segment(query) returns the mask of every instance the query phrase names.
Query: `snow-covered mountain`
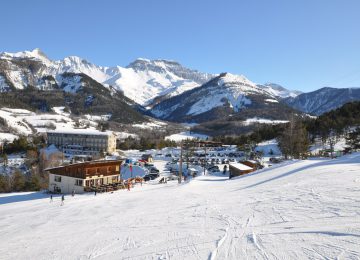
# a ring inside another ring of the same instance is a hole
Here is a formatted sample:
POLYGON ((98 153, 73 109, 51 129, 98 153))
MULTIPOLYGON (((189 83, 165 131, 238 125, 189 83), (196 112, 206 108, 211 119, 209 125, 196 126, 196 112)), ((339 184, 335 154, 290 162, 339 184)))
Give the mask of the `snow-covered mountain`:
POLYGON ((360 100, 360 88, 334 88, 326 87, 315 91, 301 94, 293 98, 288 98, 284 100, 287 104, 295 109, 308 113, 316 115, 320 115, 324 113, 337 108, 348 102, 360 100))
MULTIPOLYGON (((243 76, 228 74, 230 73, 223 73, 219 76, 214 78, 200 87, 191 90, 184 93, 165 100, 154 106, 151 111, 154 116, 164 119, 182 122, 202 122, 214 120, 223 120, 229 117, 235 117, 240 114, 246 116, 260 116, 261 113, 268 113, 271 109, 285 106, 278 101, 278 97, 270 93, 266 90, 258 86, 243 76), (249 111, 260 113, 260 114, 253 114, 249 111)), ((277 116, 284 113, 279 113, 271 116, 272 119, 277 116)))
POLYGON ((302 92, 295 90, 289 90, 280 85, 273 83, 267 83, 263 84, 258 84, 257 86, 265 90, 271 94, 277 97, 282 98, 295 97, 301 94, 302 92))
POLYGON ((71 56, 59 61, 52 61, 39 49, 15 53, 7 53, 5 52, 0 54, 0 92, 5 92, 12 88, 23 89, 30 85, 42 89, 51 89, 49 82, 44 81, 44 77, 51 77, 56 80, 58 85, 61 85, 58 80, 60 75, 64 73, 81 73, 85 74, 106 86, 112 86, 115 90, 123 92, 127 97, 142 105, 148 105, 156 98, 160 96, 171 96, 179 94, 185 91, 199 86, 212 78, 212 75, 188 69, 173 61, 138 59, 130 64, 126 67, 108 67, 98 66, 76 56, 71 56))

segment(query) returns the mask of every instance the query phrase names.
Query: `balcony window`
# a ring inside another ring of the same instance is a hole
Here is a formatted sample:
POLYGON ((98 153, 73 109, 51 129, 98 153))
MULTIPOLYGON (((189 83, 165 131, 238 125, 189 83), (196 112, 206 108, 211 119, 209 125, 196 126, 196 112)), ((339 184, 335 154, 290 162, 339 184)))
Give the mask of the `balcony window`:
POLYGON ((78 186, 83 186, 83 180, 77 179, 75 181, 75 185, 78 186))

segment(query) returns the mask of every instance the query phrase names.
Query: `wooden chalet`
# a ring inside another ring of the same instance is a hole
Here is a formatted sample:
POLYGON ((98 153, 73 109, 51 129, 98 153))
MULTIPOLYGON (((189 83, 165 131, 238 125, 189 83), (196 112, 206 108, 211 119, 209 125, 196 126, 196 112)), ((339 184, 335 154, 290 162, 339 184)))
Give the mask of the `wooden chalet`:
POLYGON ((120 167, 123 161, 119 160, 108 161, 104 160, 105 161, 92 161, 61 166, 53 168, 45 169, 49 174, 49 191, 63 193, 82 193, 91 190, 95 187, 99 187, 101 186, 118 182, 120 178, 120 167))
POLYGON ((254 171, 255 169, 244 164, 240 163, 230 163, 229 166, 229 177, 230 179, 234 177, 250 173, 254 171))
POLYGON ((241 163, 250 167, 256 170, 262 167, 259 166, 261 166, 260 163, 254 160, 245 160, 247 161, 242 161, 241 163))

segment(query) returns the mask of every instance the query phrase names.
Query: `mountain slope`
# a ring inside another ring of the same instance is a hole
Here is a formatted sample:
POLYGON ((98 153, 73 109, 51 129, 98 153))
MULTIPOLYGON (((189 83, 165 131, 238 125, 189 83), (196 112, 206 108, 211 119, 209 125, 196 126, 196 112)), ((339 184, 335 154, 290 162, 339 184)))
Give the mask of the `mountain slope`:
POLYGON ((320 115, 326 112, 337 108, 341 106, 346 103, 353 101, 360 100, 360 88, 334 88, 326 87, 315 91, 301 94, 294 98, 288 98, 284 100, 284 102, 295 109, 308 113, 316 115, 320 115))
POLYGON ((51 89, 40 89, 30 86, 20 90, 16 88, 11 91, 0 93, 0 103, 3 107, 28 109, 34 111, 50 112, 53 107, 58 107, 63 106, 69 108, 74 116, 90 113, 94 115, 102 115, 106 114, 111 115, 111 121, 126 123, 143 122, 148 120, 136 110, 136 104, 121 93, 105 87, 85 74, 69 73, 64 73, 57 76, 57 81, 51 76, 40 78, 46 82, 52 82, 51 89))
POLYGON ((193 89, 182 94, 163 101, 156 105, 151 111, 153 115, 163 119, 179 122, 203 122, 215 120, 236 119, 244 119, 257 116, 265 116, 272 119, 282 119, 286 118, 285 113, 291 110, 279 102, 276 97, 265 90, 259 87, 247 79, 243 76, 232 75, 228 73, 224 73, 216 77, 200 87, 193 89))
POLYGON ((265 84, 258 84, 257 86, 265 90, 269 93, 277 97, 282 98, 295 97, 302 93, 302 92, 295 90, 289 90, 285 88, 280 85, 273 83, 267 83, 265 84))

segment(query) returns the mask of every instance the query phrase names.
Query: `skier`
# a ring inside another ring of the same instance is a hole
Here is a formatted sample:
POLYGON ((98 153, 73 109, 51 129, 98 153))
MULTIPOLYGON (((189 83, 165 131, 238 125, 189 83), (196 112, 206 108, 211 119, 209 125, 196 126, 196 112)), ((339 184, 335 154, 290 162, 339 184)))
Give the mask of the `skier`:
POLYGON ((223 169, 223 173, 225 176, 227 169, 227 165, 224 165, 223 169))
POLYGON ((65 201, 64 196, 65 195, 62 195, 61 202, 61 206, 64 205, 64 199, 65 201))
POLYGON ((97 192, 97 190, 94 191, 94 196, 96 196, 97 192))
POLYGON ((75 194, 75 190, 73 190, 72 192, 72 196, 73 198, 75 194))
POLYGON ((51 193, 50 198, 50 203, 54 202, 53 201, 53 195, 51 193))

